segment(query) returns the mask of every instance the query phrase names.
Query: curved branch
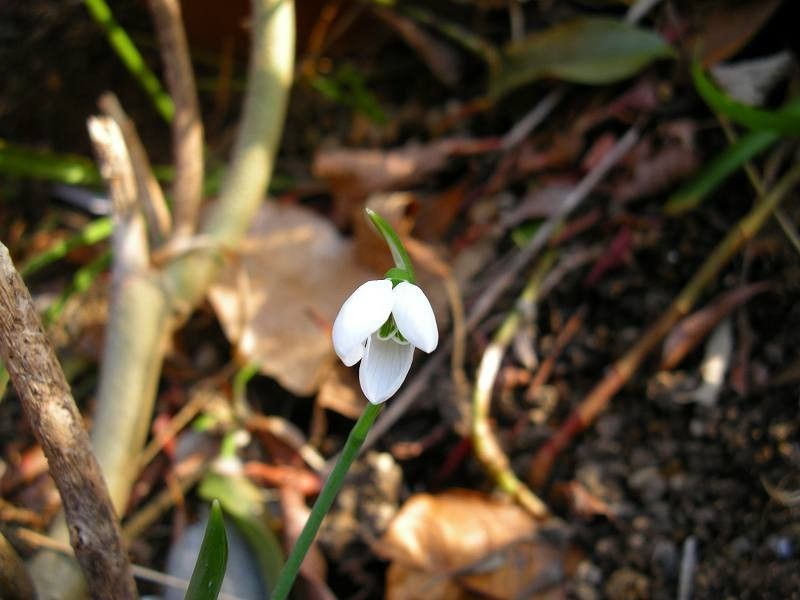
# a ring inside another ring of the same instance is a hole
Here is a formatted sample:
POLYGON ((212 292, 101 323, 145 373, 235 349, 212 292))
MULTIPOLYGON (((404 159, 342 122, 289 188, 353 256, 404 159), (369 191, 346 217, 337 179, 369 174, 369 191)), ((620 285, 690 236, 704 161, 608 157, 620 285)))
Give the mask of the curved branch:
POLYGON ((80 415, 53 349, 46 337, 31 296, 14 267, 6 247, 0 243, 0 354, 9 373, 28 421, 47 458, 50 472, 60 493, 69 527, 70 539, 75 555, 87 577, 89 592, 93 598, 137 598, 136 590, 117 519, 80 415))

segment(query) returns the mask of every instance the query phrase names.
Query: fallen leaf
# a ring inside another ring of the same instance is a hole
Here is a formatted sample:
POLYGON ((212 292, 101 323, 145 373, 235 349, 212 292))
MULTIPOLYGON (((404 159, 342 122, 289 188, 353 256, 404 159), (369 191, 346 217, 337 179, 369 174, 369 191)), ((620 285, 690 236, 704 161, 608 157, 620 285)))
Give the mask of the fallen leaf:
POLYGON ((355 420, 360 416, 364 409, 366 401, 360 388, 357 375, 355 369, 349 368, 337 362, 331 365, 322 378, 316 401, 319 406, 355 420))
POLYGON ((387 574, 386 598, 436 600, 470 598, 477 594, 493 598, 521 598, 562 597, 564 592, 558 582, 566 569, 567 553, 564 547, 538 536, 540 525, 518 506, 497 500, 477 492, 455 490, 436 495, 418 494, 411 497, 392 521, 385 535, 376 543, 375 550, 383 557, 392 561, 387 574), (547 588, 548 596, 536 594, 547 588))
POLYGON ((591 287, 596 286, 606 272, 625 263, 629 259, 630 255, 633 238, 632 233, 629 227, 623 226, 603 253, 597 260, 589 274, 585 278, 584 282, 587 287, 591 287))
POLYGON ((683 359, 716 325, 736 308, 758 294, 765 292, 770 288, 770 284, 766 282, 760 282, 738 288, 721 295, 710 304, 685 318, 676 325, 664 341, 662 348, 662 358, 660 370, 669 370, 678 365, 683 359))
POLYGON ((268 201, 263 205, 239 250, 238 261, 224 269, 221 278, 210 290, 209 297, 226 335, 243 357, 258 364, 263 373, 274 378, 289 391, 298 395, 310 395, 317 390, 325 371, 334 358, 329 329, 342 303, 357 286, 378 275, 356 264, 351 243, 343 239, 329 222, 307 209, 295 206, 280 206, 268 201))
POLYGON ((781 4, 781 0, 750 0, 746 2, 718 4, 701 16, 697 29, 700 32, 694 41, 694 47, 699 50, 703 66, 708 68, 735 55, 759 32, 781 4))
POLYGON ((312 168, 313 175, 327 181, 334 196, 362 200, 373 192, 407 189, 416 185, 431 175, 445 168, 451 156, 471 156, 497 150, 500 144, 498 139, 445 138, 428 144, 412 143, 398 149, 384 150, 343 148, 323 149, 315 155, 312 168))
POLYGON ((499 67, 491 75, 489 95, 496 99, 519 87, 544 77, 552 77, 576 83, 593 84, 611 83, 631 76, 655 59, 671 57, 674 51, 658 34, 617 20, 605 18, 579 18, 532 34, 520 42, 504 47, 499 67))
POLYGON ((630 174, 614 185, 611 193, 617 202, 627 202, 656 194, 668 189, 696 172, 701 163, 693 138, 693 125, 680 120, 670 124, 666 131, 674 130, 679 136, 664 136, 667 138, 657 150, 653 150, 653 144, 646 144, 647 150, 639 156, 630 170, 630 174))

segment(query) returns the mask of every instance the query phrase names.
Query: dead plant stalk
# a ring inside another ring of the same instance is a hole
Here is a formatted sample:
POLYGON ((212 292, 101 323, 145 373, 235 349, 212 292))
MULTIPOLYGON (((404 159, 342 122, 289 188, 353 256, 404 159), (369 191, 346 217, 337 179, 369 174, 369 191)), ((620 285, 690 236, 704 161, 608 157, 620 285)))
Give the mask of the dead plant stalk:
POLYGON ((501 447, 491 428, 489 419, 491 400, 495 382, 506 350, 518 332, 526 312, 531 312, 538 299, 542 282, 554 264, 557 254, 551 251, 545 254, 539 262, 531 278, 518 299, 516 305, 495 333, 491 342, 484 351, 478 370, 473 392, 471 441, 475 455, 498 486, 537 519, 546 519, 550 514, 548 508, 512 471, 508 457, 501 447))
POLYGON ((182 21, 180 3, 176 0, 149 0, 149 5, 155 26, 169 90, 175 106, 175 111, 172 123, 172 138, 175 169, 175 178, 173 186, 174 208, 173 237, 190 236, 195 230, 201 200, 204 171, 203 150, 203 129, 193 71, 182 21))
POLYGON ((30 294, 13 265, 7 248, 0 242, 0 354, 9 373, 28 421, 47 458, 50 472, 60 493, 66 515, 72 547, 86 576, 88 591, 93 598, 102 599, 112 598, 135 599, 137 594, 119 526, 100 468, 92 452, 89 438, 61 367, 47 338, 30 294))

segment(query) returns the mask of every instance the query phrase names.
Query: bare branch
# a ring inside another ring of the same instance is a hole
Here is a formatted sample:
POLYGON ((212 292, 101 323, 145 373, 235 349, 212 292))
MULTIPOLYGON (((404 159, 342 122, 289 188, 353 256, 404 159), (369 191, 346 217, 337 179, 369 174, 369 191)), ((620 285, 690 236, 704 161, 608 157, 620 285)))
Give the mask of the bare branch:
POLYGON ((195 82, 178 0, 148 0, 158 37, 161 54, 165 67, 167 83, 175 106, 175 112, 172 124, 173 152, 176 172, 173 187, 174 226, 173 237, 184 237, 194 233, 201 199, 204 168, 203 155, 203 127, 198 104, 195 82))
POLYGON ((6 247, 0 243, 0 352, 30 425, 48 460, 50 472, 60 492, 69 526, 71 544, 85 574, 89 591, 93 598, 136 598, 137 594, 117 519, 99 466, 91 450, 89 439, 63 373, 43 329, 29 292, 14 267, 6 247))
POLYGON ((90 117, 88 121, 88 130, 96 152, 101 173, 108 186, 112 201, 114 214, 113 244, 114 248, 114 280, 117 285, 130 273, 143 271, 148 267, 149 255, 144 219, 138 209, 136 182, 122 132, 114 120, 109 117, 90 117))
POLYGON ((102 95, 98 103, 104 114, 114 120, 120 129, 129 156, 132 173, 136 183, 137 201, 142 210, 148 225, 148 237, 152 246, 158 246, 165 241, 171 227, 171 219, 161 187, 155 177, 146 152, 137 132, 134 124, 128 117, 115 95, 109 92, 102 95))

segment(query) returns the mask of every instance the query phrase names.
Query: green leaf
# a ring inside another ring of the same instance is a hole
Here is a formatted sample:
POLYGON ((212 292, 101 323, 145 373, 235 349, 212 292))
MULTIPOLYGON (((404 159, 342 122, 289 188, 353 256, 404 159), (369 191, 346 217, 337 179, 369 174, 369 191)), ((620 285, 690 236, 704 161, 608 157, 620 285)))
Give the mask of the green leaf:
POLYGON ((274 533, 265 524, 263 497, 261 490, 243 476, 231 476, 210 472, 203 478, 197 492, 203 499, 218 498, 225 512, 245 539, 256 557, 264 581, 268 589, 272 589, 276 581, 284 560, 280 543, 274 533))
POLYGON ((743 136, 714 159, 694 177, 671 196, 664 208, 665 213, 675 216, 696 208, 704 199, 721 185, 731 174, 739 169, 747 162, 777 142, 781 135, 774 131, 764 130, 762 131, 753 131, 743 136))
POLYGON ((732 98, 719 89, 707 76, 698 62, 694 62, 691 67, 691 72, 695 86, 698 92, 711 109, 727 117, 733 121, 755 130, 769 130, 788 135, 800 135, 800 101, 794 100, 781 109, 773 111, 765 110, 746 105, 732 98))
POLYGON ((216 498, 212 503, 210 515, 193 573, 185 596, 185 600, 216 600, 218 596, 225 574, 227 562, 228 546, 223 517, 219 502, 216 498))
POLYGON ((104 240, 110 236, 112 232, 113 224, 111 218, 101 218, 90 222, 80 231, 70 238, 53 243, 50 247, 28 259, 19 269, 20 273, 23 277, 29 277, 37 271, 50 264, 65 257, 73 249, 94 244, 104 240))
POLYGON ((631 77, 654 59, 674 57, 674 51, 657 33, 608 18, 579 18, 533 34, 521 41, 503 48, 501 61, 490 77, 489 95, 496 100, 516 88, 544 77, 552 77, 576 83, 591 84, 605 84, 631 77))
POLYGON ((399 237, 390 224, 374 211, 368 208, 365 209, 368 216, 388 245, 397 268, 401 271, 405 272, 407 281, 414 284, 415 280, 414 270, 409 256, 399 237))

